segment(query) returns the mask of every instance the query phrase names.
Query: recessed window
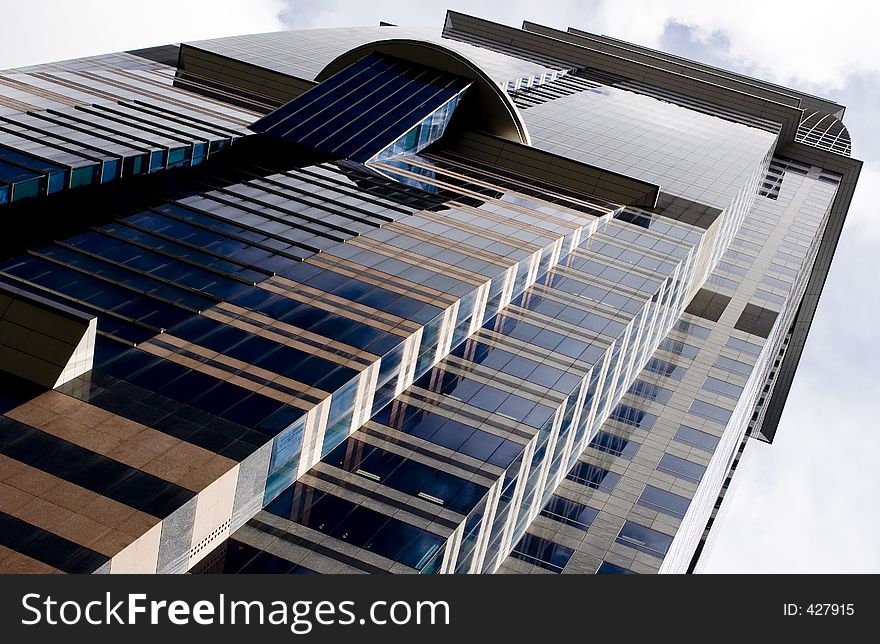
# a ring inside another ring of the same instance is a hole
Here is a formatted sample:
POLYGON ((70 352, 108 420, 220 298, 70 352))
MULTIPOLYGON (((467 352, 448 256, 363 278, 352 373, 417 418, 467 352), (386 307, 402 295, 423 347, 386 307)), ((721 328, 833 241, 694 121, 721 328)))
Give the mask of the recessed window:
POLYGON ((603 431, 599 431, 589 444, 589 447, 626 459, 630 459, 637 453, 640 444, 625 438, 603 431))
POLYGON ((708 452, 713 453, 719 442, 719 438, 710 434, 687 426, 681 425, 674 436, 674 440, 678 441, 708 452))
POLYGON ((570 559, 574 551, 570 548, 565 547, 543 538, 526 533, 512 551, 511 556, 555 572, 561 572, 570 559))
POLYGON ((690 503, 690 499, 661 489, 647 484, 638 500, 638 504, 669 515, 678 518, 683 518, 690 503))
POLYGON ((727 346, 736 350, 756 356, 760 354, 763 348, 763 346, 734 337, 730 337, 726 345, 727 346))
POLYGON ((693 482, 699 482, 705 472, 706 468, 701 465, 685 459, 669 454, 664 454, 656 468, 657 470, 674 475, 693 482))
POLYGON ((712 404, 699 400, 694 400, 689 410, 690 413, 700 417, 726 424, 732 415, 732 412, 712 404))
POLYGON ((591 488, 609 492, 613 490, 620 479, 620 475, 595 465, 579 461, 572 469, 569 473, 566 478, 591 488))
POLYGON ((580 529, 586 531, 592 523, 599 511, 585 505, 580 504, 560 496, 553 495, 548 502, 540 514, 543 516, 580 529))
POLYGON ((743 390, 740 386, 711 377, 707 377, 702 387, 704 389, 735 399, 739 397, 743 390))
POLYGON ((628 569, 618 565, 612 564, 604 560, 597 570, 595 574, 636 574, 636 573, 628 569))
POLYGON ((661 558, 667 553, 673 539, 671 536, 632 522, 627 520, 622 528, 616 540, 616 542, 630 547, 650 555, 661 558))

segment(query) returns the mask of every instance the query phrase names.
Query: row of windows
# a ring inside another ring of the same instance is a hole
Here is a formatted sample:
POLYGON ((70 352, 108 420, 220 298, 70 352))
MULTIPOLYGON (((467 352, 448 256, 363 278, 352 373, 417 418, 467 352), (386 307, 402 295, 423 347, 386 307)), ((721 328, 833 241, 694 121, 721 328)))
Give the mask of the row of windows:
POLYGON ((702 388, 737 400, 744 389, 739 386, 710 376, 704 382, 702 388))
POLYGON ((135 102, 117 104, 113 107, 104 104, 72 108, 65 106, 50 110, 7 115, 0 127, 0 139, 5 145, 0 147, 0 184, 7 180, 11 185, 2 194, 9 200, 54 193, 64 189, 159 171, 163 169, 200 164, 208 155, 227 146, 240 133, 230 129, 223 131, 192 122, 182 123, 183 115, 177 115, 174 122, 166 115, 135 102))
POLYGON ((522 451, 522 445, 468 425, 411 405, 405 405, 402 411, 397 411, 396 403, 385 407, 374 416, 372 420, 411 435, 503 468, 507 468, 522 451))
POLYGON ((350 544, 411 567, 420 570, 443 545, 445 541, 442 537, 381 513, 301 483, 295 483, 264 508, 269 512, 350 544))
POLYGON ((656 357, 652 357, 645 366, 644 369, 652 373, 656 373, 675 380, 680 380, 686 370, 684 367, 669 362, 656 357))
POLYGON ((457 375, 438 367, 418 379, 413 385, 420 388, 428 388, 437 393, 444 394, 455 401, 463 403, 489 413, 498 413, 536 429, 541 427, 555 414, 555 409, 551 407, 502 390, 466 377, 457 375), (431 385, 432 381, 438 383, 438 375, 440 384, 431 385))
MULTIPOLYGON (((377 355, 385 355, 400 345, 400 336, 369 326, 364 322, 353 320, 342 315, 328 311, 313 304, 300 302, 264 289, 253 289, 248 292, 229 300, 230 303, 261 313, 272 319, 358 349, 377 355)), ((325 350, 338 353, 347 357, 355 355, 323 344, 325 350)), ((284 333, 276 325, 271 329, 277 333, 284 333)), ((249 323, 260 326, 259 322, 249 319, 249 323)), ((303 336, 299 339, 305 343, 309 339, 303 336)))
POLYGON ((364 477, 394 489, 449 508, 461 514, 468 514, 487 493, 487 488, 435 468, 349 437, 342 442, 321 460, 326 463, 364 477))
POLYGON ((646 485, 638 500, 639 504, 644 506, 664 513, 677 518, 683 518, 690 503, 690 499, 661 489, 651 485, 646 485))
MULTIPOLYGON (((222 545, 223 551, 222 569, 218 567, 217 571, 226 574, 317 574, 313 570, 267 552, 235 539, 230 539, 222 545)), ((204 560, 208 562, 212 561, 214 557, 210 555, 204 560)), ((197 567, 192 572, 197 575, 201 570, 197 567)))
POLYGON ((205 412, 259 431, 271 437, 276 434, 302 415, 302 411, 273 399, 171 361, 159 358, 138 349, 132 349, 111 356, 111 360, 94 365, 101 371, 149 391, 158 393, 167 398, 192 406, 205 412))
POLYGON ((566 477, 567 479, 586 486, 593 489, 597 489, 607 493, 613 491, 620 479, 620 475, 593 464, 578 461, 569 472, 566 477))
POLYGON ((358 374, 355 370, 302 350, 248 332, 203 316, 196 316, 169 331, 172 335, 212 350, 224 355, 332 393, 344 384, 351 381, 358 374))
POLYGON ((162 329, 172 326, 192 315, 191 312, 147 294, 136 292, 108 282, 87 276, 37 257, 23 257, 0 265, 0 273, 12 278, 17 287, 67 305, 74 305, 77 309, 97 316, 99 333, 106 334, 136 344, 150 339, 162 329))
POLYGON ((629 460, 633 458, 641 445, 634 441, 614 435, 604 431, 599 431, 591 441, 589 447, 629 460))
POLYGON ((554 520, 577 528, 586 531, 590 526, 597 515, 599 511, 588 506, 578 503, 557 495, 552 495, 540 514, 546 517, 554 520))
POLYGON ((526 533, 513 549, 510 556, 558 573, 562 571, 570 559, 574 551, 570 548, 565 547, 538 536, 526 533))
POLYGON ((466 355, 469 361, 497 371, 504 374, 518 377, 525 381, 550 388, 560 393, 569 394, 580 384, 581 379, 576 375, 537 361, 485 343, 474 340, 467 340, 451 351, 450 355, 464 359, 466 355))
MULTIPOLYGON (((615 338, 625 326, 619 322, 597 313, 595 307, 590 306, 590 303, 577 301, 562 303, 554 299, 531 296, 524 303, 525 308, 586 330, 604 334, 615 338)), ((584 287, 580 280, 561 276, 551 271, 545 281, 547 285, 557 291, 603 302, 613 308, 615 312, 641 308, 642 304, 636 300, 623 297, 616 293, 591 285, 584 287)))
POLYGON ((655 401, 664 405, 671 397, 672 391, 655 384, 636 379, 629 388, 628 393, 651 401, 655 401))
POLYGON ((67 184, 69 170, 20 151, 0 146, 0 205, 13 201, 42 194, 52 194, 64 188, 67 184))
MULTIPOLYGON (((426 117, 451 100, 468 86, 469 82, 456 76, 387 56, 370 54, 334 75, 252 125, 252 129, 343 158, 364 163, 403 136, 426 117), (355 100, 345 100, 352 95, 358 96, 355 100)), ((448 119, 447 115, 433 126, 442 131, 448 119)), ((426 142, 430 139, 430 126, 423 129, 426 142)), ((418 151, 417 141, 412 141, 411 151, 418 151)))
MULTIPOLYGON (((488 321, 483 327, 553 352, 560 353, 571 358, 584 361, 589 364, 595 364, 604 352, 602 347, 592 344, 588 341, 578 339, 547 328, 542 328, 531 323, 522 321, 505 314, 499 314, 496 319, 488 321)), ((624 324, 594 315, 599 320, 595 326, 599 326, 607 336, 616 331, 615 337, 623 330, 624 324)))

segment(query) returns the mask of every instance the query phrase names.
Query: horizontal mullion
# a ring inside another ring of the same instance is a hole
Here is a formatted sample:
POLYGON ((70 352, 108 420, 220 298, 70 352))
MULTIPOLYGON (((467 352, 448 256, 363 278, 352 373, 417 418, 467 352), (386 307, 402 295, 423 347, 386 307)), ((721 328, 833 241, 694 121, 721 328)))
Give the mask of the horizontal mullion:
POLYGON ((97 315, 106 315, 112 317, 141 328, 152 333, 160 334, 165 332, 164 328, 154 326, 107 309, 102 308, 88 302, 56 290, 14 275, 4 271, 0 271, 0 275, 16 282, 23 283, 40 292, 51 294, 53 296, 71 303, 73 308, 88 309, 88 312, 97 312, 97 315))
POLYGON ((245 136, 242 132, 223 125, 201 120, 187 112, 175 112, 166 108, 136 99, 125 99, 126 101, 130 100, 132 104, 137 105, 146 110, 153 112, 158 112, 166 116, 164 117, 171 120, 190 121, 214 128, 220 131, 228 133, 228 137, 236 137, 245 136))
MULTIPOLYGON (((97 233, 131 245, 193 267, 202 270, 212 273, 224 278, 233 280, 246 285, 255 286, 257 283, 230 273, 175 255, 164 250, 153 247, 138 241, 127 238, 96 227, 92 230, 97 233)), ((201 250, 193 247, 192 246, 193 250, 201 250)))
POLYGON ((210 141, 205 132, 188 132, 170 127, 166 127, 144 118, 132 116, 124 112, 115 110, 103 105, 95 105, 93 106, 76 106, 76 110, 88 113, 110 121, 119 122, 129 127, 141 129, 146 132, 151 132, 168 139, 175 140, 187 145, 210 141))
POLYGON ((52 133, 28 123, 23 123, 0 115, 0 119, 19 127, 25 128, 27 132, 19 132, 4 128, 0 124, 0 129, 10 134, 52 147, 97 163, 103 163, 108 157, 114 160, 122 159, 123 155, 103 149, 89 143, 82 142, 62 134, 52 133), (73 144, 79 147, 104 155, 104 157, 92 157, 84 155, 80 151, 72 152, 66 148, 51 142, 47 142, 46 138, 73 144), (31 133, 42 135, 39 138, 31 133))
MULTIPOLYGON (((261 230, 257 227, 245 224, 221 217, 216 214, 192 205, 178 204, 170 204, 188 210, 221 223, 230 223, 245 230, 251 231, 272 239, 301 248, 311 253, 317 253, 322 252, 318 248, 284 238, 276 234, 261 230)), ((295 261, 302 261, 307 258, 290 254, 285 251, 278 250, 230 233, 225 232, 221 233, 206 225, 195 222, 170 212, 155 208, 149 208, 149 210, 157 213, 194 226, 213 233, 222 235, 257 247, 263 250, 289 258, 295 261)))
MULTIPOLYGON (((262 273, 268 276, 272 276, 276 274, 272 271, 247 263, 230 256, 221 254, 211 250, 194 245, 182 240, 177 239, 163 233, 152 230, 124 220, 120 220, 116 222, 120 225, 166 241, 172 242, 179 245, 190 249, 195 250, 220 260, 228 262, 253 271, 262 273)), ((276 251, 267 248, 263 248, 252 242, 235 239, 229 235, 224 233, 215 233, 220 236, 235 240, 276 254, 281 254, 276 251)), ((245 280, 248 284, 251 281, 245 280)))
MULTIPOLYGON (((325 205, 325 202, 317 201, 313 203, 305 199, 292 196, 285 191, 291 191, 308 198, 309 193, 305 190, 284 184, 279 182, 279 185, 283 186, 285 190, 280 190, 262 185, 254 182, 259 181, 271 182, 271 180, 263 178, 246 181, 247 185, 252 185, 271 194, 288 198, 311 207, 316 207, 327 211, 331 214, 340 215, 365 224, 371 225, 377 228, 381 227, 381 223, 370 221, 365 217, 371 217, 376 219, 380 219, 386 224, 394 219, 379 216, 354 206, 348 205, 345 206, 346 211, 352 211, 363 214, 363 217, 354 216, 348 212, 338 212, 331 208, 325 205)), ((337 230, 348 232, 344 227, 325 223, 323 225, 332 226, 336 226, 337 230)))
MULTIPOLYGON (((152 293, 115 279, 90 272, 84 269, 55 258, 43 254, 38 251, 29 250, 28 254, 100 281, 134 292, 195 313, 201 313, 201 310, 184 303, 172 300, 163 296, 152 293)), ((137 273, 175 288, 182 288, 177 285, 142 273, 137 273)), ((104 258, 77 251, 81 254, 108 263, 104 258)), ((65 245, 61 242, 55 242, 60 246, 72 251, 77 249, 65 245)), ((223 301, 211 296, 203 296, 209 300, 223 301)), ((203 297, 202 293, 192 291, 191 293, 203 297)), ((125 269, 135 273, 131 269, 125 269)))
POLYGON ((351 234, 353 236, 358 236, 337 225, 326 224, 316 217, 308 216, 267 204, 251 197, 243 196, 222 188, 214 188, 214 193, 201 195, 202 197, 253 214, 257 215, 269 220, 299 228, 303 230, 336 242, 345 242, 348 238, 333 233, 333 232, 305 227, 305 225, 310 224, 328 228, 332 231, 351 234), (255 203, 275 211, 280 214, 269 213, 246 204, 246 200, 251 200, 255 203), (235 197, 243 201, 238 202, 215 194, 217 192, 235 197), (298 222, 289 220, 284 217, 301 220, 298 222))
POLYGON ((34 117, 69 129, 100 138, 124 147, 141 152, 148 153, 155 147, 167 148, 142 138, 113 130, 108 127, 50 109, 43 112, 29 114, 34 117), (153 147, 140 148, 135 144, 143 144, 153 147))
MULTIPOLYGON (((224 301, 222 298, 186 285, 180 284, 167 278, 154 275, 129 266, 124 264, 119 264, 101 255, 70 244, 65 241, 57 240, 53 243, 62 248, 75 252, 79 254, 141 276, 151 279, 187 293, 213 301, 217 303, 224 301)), ((171 257, 179 262, 179 258, 171 257)), ((89 272, 90 275, 97 275, 89 272)))

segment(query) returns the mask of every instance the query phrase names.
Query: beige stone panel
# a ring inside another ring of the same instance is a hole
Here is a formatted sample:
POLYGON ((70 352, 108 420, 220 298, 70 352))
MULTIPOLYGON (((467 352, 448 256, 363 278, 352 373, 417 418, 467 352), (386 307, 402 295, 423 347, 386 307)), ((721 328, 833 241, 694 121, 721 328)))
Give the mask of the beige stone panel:
POLYGON ((151 574, 156 572, 157 566, 162 523, 157 523, 152 528, 113 557, 110 563, 110 574, 151 574))
POLYGON ((230 525, 239 470, 239 465, 236 465, 225 474, 204 489, 197 497, 195 514, 192 534, 190 555, 188 567, 191 567, 211 551, 213 545, 230 534, 230 525))

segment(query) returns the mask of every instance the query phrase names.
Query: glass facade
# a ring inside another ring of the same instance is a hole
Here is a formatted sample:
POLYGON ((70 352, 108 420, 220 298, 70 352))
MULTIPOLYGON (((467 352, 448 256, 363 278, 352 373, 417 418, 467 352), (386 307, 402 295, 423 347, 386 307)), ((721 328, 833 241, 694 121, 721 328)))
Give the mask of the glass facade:
MULTIPOLYGON (((17 225, 0 252, 0 481, 0 523, 0 571, 306 573, 680 573, 694 566, 744 441, 758 431, 794 336, 791 332, 834 217, 844 175, 796 157, 783 122, 717 98, 692 96, 670 80, 631 78, 590 66, 559 44, 538 51, 498 24, 475 35, 452 13, 444 33, 393 27, 322 30, 236 37, 0 72, 0 206, 17 225), (528 132, 474 132, 485 117, 486 78, 491 82, 493 107, 528 132), (390 56, 377 41, 420 40, 418 60, 390 56), (52 213, 79 212, 88 200, 90 216, 60 218, 52 213)), ((810 116, 796 143, 838 152, 846 132, 810 116)))
POLYGON ((414 154, 436 141, 442 136, 460 98, 470 83, 462 78, 388 56, 370 54, 336 74, 250 126, 252 130, 269 135, 340 158, 365 163, 375 158, 383 159, 414 154))
POLYGON ((245 126, 253 120, 255 113, 190 94, 174 87, 174 71, 169 66, 127 54, 110 55, 0 72, 0 152, 0 204, 91 184, 101 184, 125 177, 155 173, 166 169, 197 165, 246 133, 245 126))

